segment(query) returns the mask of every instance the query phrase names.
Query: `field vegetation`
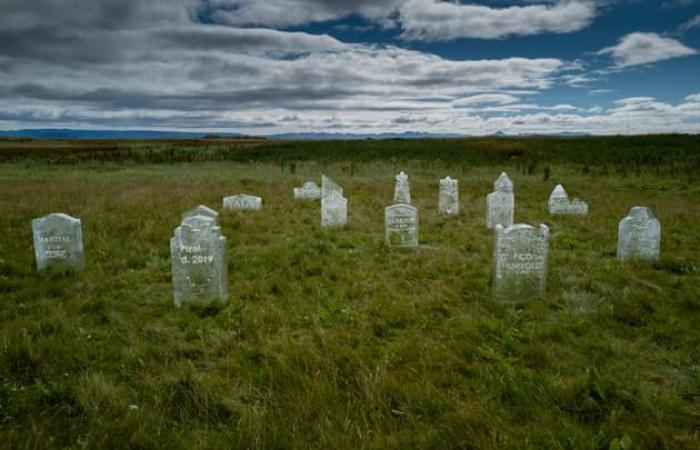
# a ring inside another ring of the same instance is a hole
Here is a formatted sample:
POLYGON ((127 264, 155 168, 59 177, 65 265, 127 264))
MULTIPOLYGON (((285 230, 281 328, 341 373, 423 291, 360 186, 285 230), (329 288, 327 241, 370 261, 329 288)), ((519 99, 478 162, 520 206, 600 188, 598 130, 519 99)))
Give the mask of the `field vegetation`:
POLYGON ((557 139, 550 138, 332 142, 202 141, 0 141, 0 448, 96 448, 385 449, 389 448, 472 449, 698 449, 700 440, 700 137, 664 136, 557 139), (263 196, 263 212, 222 212, 222 233, 228 238, 230 298, 227 303, 205 302, 176 309, 173 304, 168 243, 183 211, 202 203, 220 210, 222 197, 239 193, 263 196), (493 300, 490 291, 493 238, 484 221, 484 200, 500 171, 507 171, 515 181, 516 222, 549 224, 551 231, 548 294, 542 299, 504 303, 493 300), (82 220, 87 265, 80 273, 36 273, 30 219, 62 211, 82 220), (657 264, 621 263, 616 258, 617 224, 633 206, 650 206, 662 223, 662 258, 657 264), (400 169, 409 173, 414 203, 420 210, 420 249, 388 250, 384 245, 383 210, 392 200, 394 174, 400 169), (319 182, 322 172, 342 185, 349 200, 349 226, 339 230, 320 229, 320 202, 293 201, 291 189, 309 179, 319 182), (589 201, 589 217, 549 217, 545 201, 556 183, 563 183, 570 195, 589 201), (457 219, 437 215, 438 180, 448 175, 459 179, 462 213, 457 219))

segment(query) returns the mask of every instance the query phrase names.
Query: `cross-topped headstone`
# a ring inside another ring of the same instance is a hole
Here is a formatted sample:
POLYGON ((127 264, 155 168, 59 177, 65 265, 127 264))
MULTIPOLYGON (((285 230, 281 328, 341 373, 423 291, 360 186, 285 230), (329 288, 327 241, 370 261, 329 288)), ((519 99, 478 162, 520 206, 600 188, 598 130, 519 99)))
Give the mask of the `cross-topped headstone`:
POLYGON ((255 196, 243 194, 231 196, 223 198, 223 208, 227 210, 253 210, 258 211, 262 209, 262 198, 255 196))
POLYGON ((561 184, 558 184, 551 194, 548 203, 548 207, 550 214, 567 214, 588 215, 588 204, 579 199, 569 200, 568 195, 564 188, 561 184))
POLYGON ((440 214, 448 216, 455 216, 459 215, 459 196, 458 181, 449 177, 449 176, 444 179, 440 180, 439 203, 439 210, 440 214))
POLYGON ((618 243, 618 248, 617 255, 620 260, 637 260, 656 261, 660 258, 661 225, 658 219, 655 218, 651 210, 645 207, 633 207, 627 216, 619 222, 618 243))
POLYGON ((408 179, 408 175, 401 171, 396 177, 395 187, 394 194, 394 203, 411 204, 411 199, 410 184, 408 179))
POLYGON ((343 197, 343 191, 341 187, 328 177, 324 175, 322 179, 321 219, 321 227, 341 227, 347 224, 347 199, 343 197))
POLYGON ((313 200, 321 198, 321 189, 315 182, 311 181, 307 181, 299 188, 294 188, 294 199, 306 199, 313 200))
POLYGON ((71 269, 82 269, 84 265, 84 255, 81 223, 80 219, 61 213, 54 213, 33 220, 32 225, 36 264, 39 271, 50 269, 62 270, 71 269))
POLYGON ((494 297, 504 300, 543 296, 546 288, 549 230, 546 225, 541 225, 537 228, 524 224, 520 224, 504 227, 499 224, 495 226, 494 259, 492 286, 494 297))
POLYGON ((502 172, 498 178, 494 183, 494 192, 487 195, 487 209, 486 220, 488 228, 493 228, 497 225, 501 225, 507 227, 513 224, 514 210, 515 202, 513 190, 513 183, 506 173, 502 172))
POLYGON ((396 204, 385 208, 385 241, 387 246, 392 247, 418 247, 419 243, 419 213, 417 208, 407 204, 396 204))
POLYGON ((228 285, 226 241, 215 219, 210 216, 200 215, 195 215, 184 219, 179 227, 175 231, 170 243, 171 250, 172 278, 175 305, 178 307, 187 302, 199 300, 226 300, 228 296, 228 285))

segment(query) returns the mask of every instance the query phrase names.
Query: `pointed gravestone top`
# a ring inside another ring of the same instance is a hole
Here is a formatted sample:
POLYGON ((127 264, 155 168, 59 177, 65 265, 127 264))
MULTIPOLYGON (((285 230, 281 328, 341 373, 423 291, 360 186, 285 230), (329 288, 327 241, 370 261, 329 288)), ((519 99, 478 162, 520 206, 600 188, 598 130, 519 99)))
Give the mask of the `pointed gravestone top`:
POLYGON ((409 204, 411 203, 411 198, 410 185, 407 174, 402 171, 396 176, 395 190, 394 193, 394 203, 409 204))
POLYGON ((213 218, 217 225, 219 221, 219 213, 213 209, 208 207, 204 205, 200 205, 195 208, 189 210, 182 214, 182 219, 183 221, 188 218, 194 216, 200 215, 208 217, 213 218))
POLYGON ((502 172, 498 178, 494 183, 494 187, 495 191, 504 192, 513 192, 513 182, 505 172, 502 172))
POLYGON ((321 198, 321 189, 315 182, 311 181, 307 181, 299 188, 294 188, 294 199, 317 199, 321 198))
POLYGON ((632 207, 628 215, 628 216, 634 219, 641 220, 655 220, 655 217, 653 213, 649 208, 645 207, 632 207))
POLYGON ((326 197, 328 195, 333 191, 337 191, 342 197, 343 191, 342 187, 335 182, 330 178, 322 174, 322 184, 321 191, 322 197, 326 197))
POLYGON ((568 196, 564 188, 561 184, 558 184, 552 192, 550 196, 550 198, 568 198, 568 196))

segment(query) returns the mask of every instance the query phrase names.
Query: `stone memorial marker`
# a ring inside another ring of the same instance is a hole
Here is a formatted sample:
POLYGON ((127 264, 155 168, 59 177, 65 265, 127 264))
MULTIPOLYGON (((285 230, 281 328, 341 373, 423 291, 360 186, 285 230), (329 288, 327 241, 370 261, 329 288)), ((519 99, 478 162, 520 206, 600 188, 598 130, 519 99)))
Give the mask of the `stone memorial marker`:
POLYGON ((408 175, 401 171, 396 177, 395 189, 394 194, 394 198, 393 202, 396 204, 404 204, 411 205, 411 199, 410 184, 408 180, 408 175))
POLYGON ((62 213, 54 213, 32 220, 33 238, 37 268, 40 271, 48 269, 64 270, 69 269, 82 269, 84 265, 84 255, 81 224, 81 220, 62 213))
POLYGON ((505 300, 543 296, 546 288, 549 230, 546 225, 541 225, 537 228, 524 224, 517 224, 505 228, 499 224, 495 226, 493 281, 493 296, 499 299, 505 300))
POLYGON ((262 209, 262 201, 261 197, 254 196, 243 194, 231 196, 223 198, 223 208, 226 210, 251 210, 258 211, 262 209))
POLYGON ((321 227, 341 227, 347 225, 347 199, 343 197, 343 191, 341 187, 328 177, 322 176, 322 183, 321 216, 321 227))
POLYGON ((570 201, 566 192, 563 186, 559 183, 555 188, 551 194, 548 203, 548 207, 550 214, 565 214, 588 215, 588 206, 586 202, 576 198, 570 201))
POLYGON ((204 205, 200 205, 195 208, 189 210, 182 214, 182 220, 199 215, 213 218, 216 224, 219 225, 219 213, 215 210, 204 205))
POLYGON ((655 218, 651 210, 645 207, 633 207, 630 211, 627 217, 621 220, 618 231, 618 249, 617 254, 619 260, 636 260, 657 261, 660 256, 661 226, 659 220, 655 218))
POLYGON ((228 287, 226 241, 215 219, 211 216, 195 215, 184 219, 179 227, 175 231, 170 243, 171 250, 172 278, 175 306, 179 307, 184 303, 197 300, 226 300, 228 296, 228 287))
POLYGON ((387 246, 392 247, 418 247, 419 243, 419 212, 417 208, 407 204, 396 204, 385 208, 385 241, 387 246))
POLYGON ((487 217, 486 219, 488 228, 493 228, 497 225, 501 225, 507 227, 513 224, 514 209, 515 203, 513 191, 513 182, 504 171, 494 183, 494 192, 487 195, 487 217))
POLYGON ((294 199, 307 199, 312 200, 321 199, 321 189, 314 181, 308 181, 303 184, 301 188, 294 188, 294 199))
POLYGON ((449 176, 444 179, 440 180, 439 203, 439 210, 440 214, 448 216, 459 216, 459 197, 458 180, 451 179, 449 176))

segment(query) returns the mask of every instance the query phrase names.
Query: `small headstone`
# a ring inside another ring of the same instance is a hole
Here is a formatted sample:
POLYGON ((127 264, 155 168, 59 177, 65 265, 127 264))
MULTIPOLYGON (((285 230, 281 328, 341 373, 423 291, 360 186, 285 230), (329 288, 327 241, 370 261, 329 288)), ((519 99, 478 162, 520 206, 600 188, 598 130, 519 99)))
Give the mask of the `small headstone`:
POLYGON ((501 225, 507 227, 513 224, 515 201, 513 191, 513 182, 504 171, 494 183, 494 192, 487 195, 487 215, 486 219, 488 228, 493 228, 497 225, 501 225))
POLYGON ((84 265, 84 255, 81 224, 81 220, 62 213, 54 213, 33 220, 32 225, 36 264, 39 271, 50 269, 62 270, 71 269, 82 269, 84 265))
POLYGON ((551 194, 548 203, 548 207, 550 214, 565 214, 588 215, 588 207, 587 203, 579 199, 569 200, 568 195, 563 186, 559 183, 555 188, 551 194))
POLYGON ((236 195, 223 198, 223 208, 226 210, 253 210, 258 211, 262 209, 262 201, 261 197, 254 196, 243 194, 239 194, 241 195, 236 195))
POLYGON ((458 181, 453 179, 452 180, 449 176, 444 179, 440 180, 439 203, 439 210, 440 214, 448 216, 455 216, 459 215, 459 196, 458 181))
POLYGON ((311 181, 307 181, 299 188, 294 188, 294 199, 306 199, 313 200, 321 198, 321 189, 315 182, 311 181))
POLYGON ((404 204, 411 205, 411 199, 410 184, 408 179, 408 175, 401 171, 396 177, 395 189, 394 194, 394 198, 393 202, 396 204, 404 204))
POLYGON ((190 217, 199 216, 204 216, 208 217, 213 218, 217 226, 219 222, 219 213, 215 210, 204 205, 200 205, 195 208, 189 210, 182 214, 182 221, 190 217))
POLYGON ((322 175, 322 185, 321 189, 322 193, 321 204, 321 227, 341 227, 347 224, 347 199, 343 197, 343 189, 329 177, 322 175))
POLYGON ((419 243, 419 212, 417 208, 407 204, 396 204, 385 208, 385 241, 387 246, 392 247, 418 247, 419 243))
POLYGON ((337 190, 331 190, 321 199, 321 227, 341 227, 346 225, 347 221, 347 199, 342 196, 341 191, 337 190))
POLYGON ((637 260, 656 261, 660 258, 661 225, 659 220, 655 218, 651 210, 645 207, 633 207, 627 216, 619 222, 618 245, 617 255, 620 260, 629 260, 633 259, 637 260))
POLYGON ((543 296, 546 289, 549 231, 547 225, 541 225, 537 228, 524 224, 517 224, 505 228, 499 224, 495 228, 493 283, 492 289, 494 297, 504 300, 543 296))
POLYGON ((221 235, 221 231, 215 219, 210 216, 196 215, 184 219, 179 227, 175 231, 170 243, 171 250, 172 278, 175 305, 179 307, 184 303, 197 300, 226 300, 228 296, 228 283, 226 245, 226 238, 221 235))

